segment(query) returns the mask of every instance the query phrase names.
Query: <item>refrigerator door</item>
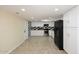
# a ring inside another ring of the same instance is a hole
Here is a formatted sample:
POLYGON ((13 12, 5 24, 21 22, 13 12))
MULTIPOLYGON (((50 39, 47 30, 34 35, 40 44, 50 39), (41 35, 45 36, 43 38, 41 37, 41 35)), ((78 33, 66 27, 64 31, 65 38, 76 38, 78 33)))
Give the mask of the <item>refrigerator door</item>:
POLYGON ((63 49, 63 21, 61 20, 59 20, 55 22, 54 27, 55 25, 54 30, 54 35, 55 33, 54 37, 54 41, 57 47, 61 50, 63 49))

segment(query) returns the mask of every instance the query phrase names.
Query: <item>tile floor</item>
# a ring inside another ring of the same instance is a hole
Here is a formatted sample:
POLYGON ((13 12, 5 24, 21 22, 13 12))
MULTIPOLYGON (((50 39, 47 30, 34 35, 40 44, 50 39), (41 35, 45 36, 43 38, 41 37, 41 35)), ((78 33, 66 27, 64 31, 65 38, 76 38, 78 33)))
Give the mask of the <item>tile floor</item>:
POLYGON ((67 54, 64 50, 60 50, 55 46, 54 41, 51 37, 31 37, 28 39, 21 45, 12 52, 10 53, 13 54, 67 54))

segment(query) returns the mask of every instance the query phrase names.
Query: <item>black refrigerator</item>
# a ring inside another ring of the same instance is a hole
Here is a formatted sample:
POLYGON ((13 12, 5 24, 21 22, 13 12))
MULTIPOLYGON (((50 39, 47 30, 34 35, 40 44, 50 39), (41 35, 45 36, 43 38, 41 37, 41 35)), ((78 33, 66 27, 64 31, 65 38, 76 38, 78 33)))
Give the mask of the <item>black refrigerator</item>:
POLYGON ((59 49, 59 50, 63 50, 63 20, 57 20, 59 21, 55 21, 54 26, 54 41, 56 45, 59 49))

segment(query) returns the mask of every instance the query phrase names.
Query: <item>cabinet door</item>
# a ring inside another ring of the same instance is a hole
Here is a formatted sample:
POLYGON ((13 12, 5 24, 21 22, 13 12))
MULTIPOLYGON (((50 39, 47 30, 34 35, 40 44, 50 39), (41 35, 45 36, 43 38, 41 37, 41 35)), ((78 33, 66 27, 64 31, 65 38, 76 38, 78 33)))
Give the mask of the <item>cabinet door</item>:
POLYGON ((64 40, 64 44, 63 47, 64 45, 64 50, 68 53, 70 53, 70 29, 68 28, 64 28, 64 38, 63 42, 64 40))
POLYGON ((53 35, 52 34, 51 32, 53 31, 49 30, 49 36, 53 35))
POLYGON ((64 21, 63 20, 64 27, 70 27, 70 17, 69 13, 68 13, 64 15, 63 19, 64 21))
POLYGON ((78 32, 77 28, 65 28, 64 31, 64 49, 65 49, 67 53, 72 54, 77 53, 77 30, 78 32))
POLYGON ((77 46, 76 44, 77 50, 78 55, 79 53, 79 28, 77 28, 77 34, 76 32, 77 40, 77 46))
POLYGON ((44 35, 44 31, 42 30, 31 30, 31 36, 43 36, 44 35))
POLYGON ((77 9, 75 8, 71 10, 69 15, 70 21, 70 27, 74 27, 75 28, 77 24, 76 21, 77 23, 77 9))
POLYGON ((51 35, 53 39, 54 37, 54 31, 51 31, 51 35))
MULTIPOLYGON (((77 14, 79 14, 79 12, 77 11, 77 8, 73 8, 71 11, 68 12, 64 15, 63 19, 64 19, 64 25, 65 25, 65 27, 72 27, 74 28, 77 27, 77 14)), ((79 20, 79 17, 78 17, 79 20)), ((79 16, 79 15, 78 16, 79 16)))
POLYGON ((70 28, 70 36, 71 34, 70 41, 70 53, 74 53, 72 54, 77 53, 77 28, 70 28))
POLYGON ((75 8, 77 8, 76 13, 77 18, 76 23, 77 24, 76 27, 79 27, 79 6, 77 7, 75 8))

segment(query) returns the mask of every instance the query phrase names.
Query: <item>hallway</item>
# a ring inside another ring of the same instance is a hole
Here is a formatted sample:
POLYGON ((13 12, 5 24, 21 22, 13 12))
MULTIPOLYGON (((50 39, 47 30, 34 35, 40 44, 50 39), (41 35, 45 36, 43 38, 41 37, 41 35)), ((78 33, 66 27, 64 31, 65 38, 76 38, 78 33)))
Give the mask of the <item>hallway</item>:
POLYGON ((62 50, 60 50, 56 47, 52 38, 50 37, 43 37, 39 36, 41 37, 31 37, 28 39, 21 45, 12 52, 10 53, 13 54, 66 54, 66 52, 62 50))

